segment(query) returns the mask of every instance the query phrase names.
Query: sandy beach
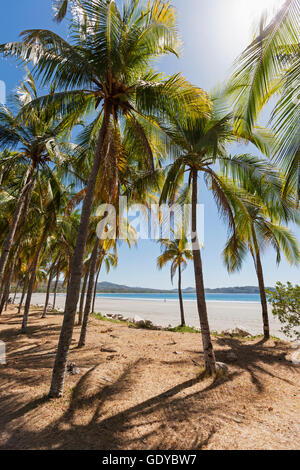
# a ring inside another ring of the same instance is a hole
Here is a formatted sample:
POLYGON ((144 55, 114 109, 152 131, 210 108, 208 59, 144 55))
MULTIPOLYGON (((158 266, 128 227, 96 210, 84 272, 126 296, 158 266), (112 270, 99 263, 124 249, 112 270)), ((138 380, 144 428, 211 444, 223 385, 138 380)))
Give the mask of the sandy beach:
MULTIPOLYGON (((154 324, 164 326, 177 326, 180 321, 178 302, 174 301, 146 300, 111 299, 102 297, 96 299, 96 305, 95 309, 97 313, 108 314, 122 314, 127 317, 138 315, 144 319, 152 321, 154 324)), ((212 301, 207 303, 210 325, 212 330, 220 332, 229 328, 241 327, 253 335, 262 334, 261 307, 259 303, 241 302, 216 302, 212 301)), ((197 311, 196 302, 190 301, 184 302, 186 321, 189 326, 199 327, 199 320, 197 311)), ((282 339, 286 339, 284 335, 280 332, 280 323, 270 313, 270 318, 271 334, 282 339)), ((45 294, 34 294, 32 298, 32 304, 37 305, 42 305, 45 299, 45 294)), ((64 308, 65 300, 65 294, 58 294, 56 308, 64 308)), ((50 295, 50 305, 53 297, 54 296, 50 295)))
POLYGON ((46 319, 41 318, 42 308, 31 308, 27 334, 20 335, 20 320, 16 307, 10 306, 0 318, 0 338, 7 346, 7 364, 0 367, 0 450, 105 450, 110 452, 114 450, 188 450, 296 450, 299 446, 299 369, 293 366, 290 360, 292 351, 289 343, 271 339, 264 343, 259 339, 243 340, 235 338, 213 336, 212 341, 217 361, 227 364, 228 374, 219 380, 201 375, 199 367, 203 360, 201 335, 128 328, 126 324, 109 322, 91 318, 85 348, 77 348, 81 327, 75 326, 68 361, 78 367, 76 375, 68 372, 65 378, 64 399, 51 401, 47 397, 63 316, 49 313, 46 319))

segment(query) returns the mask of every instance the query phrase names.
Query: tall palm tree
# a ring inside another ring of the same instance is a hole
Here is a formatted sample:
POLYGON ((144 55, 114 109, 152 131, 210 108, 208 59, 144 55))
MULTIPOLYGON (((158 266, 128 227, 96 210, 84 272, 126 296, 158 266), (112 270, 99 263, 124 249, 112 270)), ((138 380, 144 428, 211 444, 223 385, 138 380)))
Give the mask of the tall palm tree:
POLYGON ((158 241, 161 245, 163 252, 158 258, 157 261, 158 268, 161 269, 168 263, 171 262, 171 279, 172 283, 177 270, 178 270, 178 291, 180 307, 181 325, 179 326, 186 326, 185 319, 183 302, 182 293, 182 271, 186 268, 187 264, 187 260, 193 260, 193 254, 190 248, 187 237, 183 233, 181 239, 167 240, 162 239, 158 241))
POLYGON ((97 279, 96 273, 97 265, 97 261, 99 260, 98 274, 99 274, 103 263, 105 261, 106 267, 110 267, 110 261, 116 266, 117 262, 117 256, 106 252, 107 247, 111 246, 110 242, 108 245, 103 240, 102 243, 97 239, 91 256, 89 280, 86 298, 85 310, 84 313, 83 320, 78 347, 81 348, 85 346, 87 331, 88 324, 91 311, 93 311, 92 305, 93 297, 94 292, 95 294, 97 279))
POLYGON ((112 267, 116 268, 118 263, 118 257, 116 249, 116 246, 114 246, 114 250, 113 252, 109 251, 105 251, 102 247, 102 256, 99 260, 99 264, 97 273, 95 281, 94 291, 93 298, 93 302, 91 311, 95 313, 95 303, 99 278, 103 263, 105 264, 106 272, 109 273, 112 267))
POLYGON ((188 173, 188 185, 192 194, 191 234, 198 310, 201 329, 204 353, 205 366, 207 373, 214 373, 216 369, 215 357, 211 340, 207 311, 201 254, 197 230, 198 179, 199 175, 203 175, 205 183, 212 192, 221 215, 225 217, 233 234, 235 230, 235 223, 230 201, 232 200, 238 205, 238 196, 232 188, 227 186, 226 181, 219 177, 215 168, 216 163, 225 167, 235 167, 238 177, 250 178, 253 173, 261 175, 267 171, 267 166, 255 158, 249 155, 229 156, 226 150, 226 145, 242 138, 251 141, 263 151, 268 152, 268 145, 265 139, 267 135, 261 129, 257 129, 251 134, 246 132, 243 136, 234 128, 232 114, 224 114, 224 110, 216 99, 209 117, 200 117, 187 125, 181 121, 179 116, 169 116, 170 124, 164 127, 166 135, 170 138, 169 154, 173 156, 174 162, 170 164, 161 196, 161 202, 169 201, 171 205, 176 200, 178 188, 184 183, 185 174, 188 173))
POLYGON ((300 0, 286 0, 283 5, 269 23, 265 26, 265 17, 261 19, 258 35, 236 61, 234 72, 229 84, 228 91, 235 101, 238 126, 251 128, 258 118, 263 107, 273 97, 279 96, 271 117, 274 129, 278 137, 274 153, 277 160, 282 163, 286 177, 286 188, 289 184, 298 189, 298 196, 300 192, 300 149, 299 145, 300 121, 300 84, 299 80, 300 68, 299 28, 300 16, 300 0))
POLYGON ((44 308, 43 317, 46 316, 48 304, 49 304, 50 292, 54 276, 56 275, 57 278, 55 284, 58 282, 61 268, 70 266, 75 246, 76 234, 78 229, 80 217, 77 211, 71 213, 65 212, 65 207, 68 205, 71 194, 68 188, 66 188, 64 193, 61 194, 61 211, 65 213, 57 214, 55 227, 53 228, 51 239, 49 236, 49 246, 47 251, 48 262, 49 275, 46 298, 44 308))
POLYGON ((230 237, 223 252, 223 258, 229 272, 232 272, 240 270, 245 259, 249 252, 250 252, 253 259, 258 281, 262 310, 263 327, 265 340, 269 339, 270 335, 270 330, 268 314, 268 309, 262 265, 262 254, 268 246, 272 246, 276 252, 278 265, 281 260, 282 252, 291 264, 295 264, 299 263, 300 257, 299 246, 295 237, 287 227, 281 223, 300 222, 298 211, 295 207, 295 199, 290 195, 284 199, 281 198, 283 183, 278 177, 278 185, 265 183, 264 178, 261 178, 253 188, 247 187, 247 192, 241 196, 243 203, 233 208, 236 229, 234 237, 230 237))
POLYGON ((33 259, 30 268, 30 275, 27 294, 23 316, 23 319, 21 332, 24 333, 26 332, 31 299, 36 280, 36 276, 38 268, 42 261, 43 255, 47 254, 47 240, 50 233, 56 229, 57 225, 57 216, 60 210, 64 200, 63 195, 64 187, 56 180, 55 175, 51 174, 52 178, 49 178, 49 172, 46 178, 40 179, 38 191, 39 195, 38 202, 38 215, 33 227, 38 227, 36 239, 35 238, 33 245, 33 259))
MULTIPOLYGON (((144 140, 144 154, 152 161, 151 147, 145 131, 145 121, 150 124, 152 115, 158 112, 161 116, 171 109, 178 112, 184 118, 185 113, 193 107, 194 111, 201 112, 207 108, 206 96, 199 90, 192 87, 179 75, 166 78, 151 69, 149 65, 154 59, 166 54, 173 53, 177 54, 179 47, 175 12, 170 3, 164 0, 156 0, 146 5, 141 1, 131 0, 125 3, 122 10, 112 0, 82 0, 80 14, 73 22, 71 30, 72 44, 49 30, 30 30, 24 33, 22 42, 3 45, 0 50, 7 55, 14 55, 26 61, 33 59, 35 63, 33 71, 43 79, 43 85, 49 84, 55 78, 56 84, 64 91, 51 95, 47 95, 28 106, 27 113, 22 113, 30 120, 31 107, 38 103, 59 114, 71 114, 68 123, 78 123, 78 118, 96 110, 95 129, 102 123, 98 136, 94 160, 82 208, 81 221, 77 239, 66 302, 64 319, 59 342, 50 391, 50 397, 62 397, 68 354, 74 326, 76 310, 79 295, 85 248, 97 176, 101 163, 105 165, 105 153, 112 143, 112 130, 119 121, 129 121, 137 134, 144 140)), ((116 182, 111 189, 112 194, 116 186, 116 182)), ((112 164, 112 173, 116 164, 112 164)))

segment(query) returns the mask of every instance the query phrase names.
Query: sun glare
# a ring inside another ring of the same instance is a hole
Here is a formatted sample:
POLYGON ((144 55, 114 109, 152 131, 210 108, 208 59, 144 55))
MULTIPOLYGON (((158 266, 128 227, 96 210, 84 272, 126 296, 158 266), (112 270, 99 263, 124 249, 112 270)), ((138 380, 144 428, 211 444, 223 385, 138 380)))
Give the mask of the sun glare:
POLYGON ((272 14, 282 6, 285 0, 251 0, 249 1, 247 0, 247 5, 249 9, 254 16, 258 17, 265 11, 272 14))
MULTIPOLYGON (((231 34, 237 34, 238 31, 241 47, 246 47, 253 35, 253 34, 257 34, 257 28, 262 14, 266 11, 266 21, 268 22, 281 7, 285 0, 231 0, 228 4, 227 14, 230 15, 231 21, 235 24, 231 34)), ((227 35, 231 35, 229 31, 227 35)))

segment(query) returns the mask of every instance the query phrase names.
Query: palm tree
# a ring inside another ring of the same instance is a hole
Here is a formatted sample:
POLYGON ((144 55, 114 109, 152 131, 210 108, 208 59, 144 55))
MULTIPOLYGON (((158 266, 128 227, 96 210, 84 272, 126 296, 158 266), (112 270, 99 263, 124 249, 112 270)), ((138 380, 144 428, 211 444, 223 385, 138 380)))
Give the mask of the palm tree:
POLYGON ((234 237, 230 237, 223 252, 223 258, 229 272, 239 271, 249 251, 253 259, 258 281, 262 310, 264 337, 266 341, 270 336, 270 331, 267 302, 263 272, 262 261, 262 254, 268 246, 272 246, 276 252, 278 265, 281 260, 282 252, 291 264, 295 264, 299 263, 300 257, 299 247, 296 238, 286 226, 280 224, 280 222, 299 222, 299 215, 295 206, 295 199, 290 195, 284 199, 281 198, 283 183, 278 177, 278 186, 266 183, 262 177, 252 189, 248 185, 246 194, 242 197, 243 203, 233 209, 234 213, 236 230, 234 237))
POLYGON ((30 224, 30 228, 34 227, 38 227, 36 238, 33 244, 33 259, 29 271, 29 281, 25 305, 21 332, 25 334, 27 326, 29 312, 33 290, 36 282, 36 278, 38 267, 41 264, 43 257, 47 252, 47 241, 49 234, 57 228, 57 216, 61 209, 61 206, 64 202, 64 189, 63 185, 59 183, 52 171, 49 175, 48 171, 46 177, 40 178, 38 192, 39 196, 38 201, 38 215, 34 224, 30 224))
POLYGON ((53 4, 54 13, 54 17, 55 21, 60 22, 63 20, 66 15, 68 8, 69 4, 69 0, 55 0, 53 4))
POLYGON ((263 151, 268 152, 268 146, 264 138, 268 135, 260 129, 255 129, 252 134, 245 132, 243 136, 238 133, 233 124, 232 114, 224 114, 224 110, 216 99, 209 117, 200 117, 187 125, 180 120, 180 116, 169 116, 170 124, 163 127, 170 140, 169 154, 173 156, 174 162, 170 164, 167 172, 166 181, 161 196, 161 202, 168 201, 171 205, 176 200, 178 188, 183 184, 186 172, 188 175, 188 186, 192 195, 191 233, 198 311, 202 335, 206 371, 213 374, 216 370, 215 357, 211 340, 210 329, 208 320, 200 245, 197 232, 198 175, 203 175, 205 183, 212 192, 221 215, 225 217, 233 234, 235 230, 235 221, 230 202, 232 200, 238 205, 238 196, 232 188, 227 186, 226 181, 219 177, 215 170, 215 166, 217 163, 225 168, 235 168, 238 177, 250 178, 252 174, 261 175, 268 170, 268 166, 249 155, 229 156, 226 151, 226 145, 242 138, 251 141, 263 151))
MULTIPOLYGON (((151 123, 152 116, 159 111, 161 117, 169 110, 180 113, 183 118, 186 111, 193 109, 199 113, 207 108, 206 97, 200 90, 194 88, 179 75, 166 78, 149 67, 153 59, 169 53, 177 53, 179 44, 176 26, 176 16, 173 8, 166 0, 156 0, 145 6, 144 2, 129 0, 121 11, 113 0, 82 0, 80 15, 73 21, 71 33, 73 44, 67 42, 62 38, 49 30, 30 30, 24 33, 22 42, 3 45, 0 50, 6 55, 14 55, 26 61, 34 59, 34 72, 43 78, 43 84, 47 85, 55 78, 56 84, 64 91, 38 99, 22 113, 29 121, 32 107, 37 104, 58 113, 70 115, 68 124, 74 124, 89 111, 98 110, 94 123, 96 131, 101 122, 101 128, 98 134, 95 156, 82 208, 80 227, 78 233, 65 309, 64 319, 59 342, 50 391, 50 397, 62 397, 68 353, 74 326, 76 310, 80 290, 83 261, 96 182, 100 164, 105 164, 105 153, 112 143, 112 130, 120 120, 130 122, 131 126, 144 142, 144 155, 151 161, 153 157, 151 147, 145 131, 145 123, 151 123)), ((111 193, 117 186, 115 181, 111 193)), ((111 171, 115 171, 114 163, 111 171)))
POLYGON ((19 192, 16 198, 16 205, 6 238, 3 243, 0 261, 0 286, 1 286, 3 274, 11 251, 16 232, 21 220, 25 217, 30 203, 32 191, 40 170, 47 169, 51 171, 49 167, 49 162, 57 163, 62 157, 57 140, 64 130, 64 124, 60 124, 43 109, 37 106, 31 113, 31 123, 25 126, 19 118, 19 114, 24 106, 38 98, 35 82, 28 71, 26 80, 22 82, 13 98, 16 110, 16 114, 11 110, 4 106, 0 106, 0 146, 5 147, 9 145, 12 148, 16 148, 16 152, 7 154, 0 162, 1 166, 18 166, 24 170, 19 182, 19 192))
POLYGON ((229 83, 228 92, 234 98, 236 110, 237 126, 251 128, 257 120, 262 109, 271 98, 280 95, 271 117, 274 129, 278 137, 274 152, 276 159, 282 163, 286 177, 286 188, 289 184, 298 189, 298 197, 300 193, 300 150, 299 146, 300 120, 300 84, 299 80, 300 66, 299 32, 300 12, 300 7, 299 0, 286 0, 272 20, 265 26, 265 18, 262 16, 258 35, 241 55, 236 62, 233 76, 229 83))
POLYGON ((49 276, 47 284, 46 295, 46 296, 42 318, 46 318, 47 314, 48 305, 49 305, 50 292, 55 271, 55 266, 58 259, 58 255, 52 263, 49 270, 49 276))
POLYGON ((87 331, 88 324, 91 311, 95 311, 92 307, 93 296, 95 296, 95 294, 97 283, 97 279, 104 261, 107 269, 112 262, 115 267, 117 264, 117 259, 116 252, 113 257, 112 254, 106 252, 107 248, 108 248, 113 244, 109 243, 101 242, 97 238, 91 257, 90 262, 90 266, 89 279, 87 291, 85 307, 82 326, 79 340, 78 347, 81 348, 85 346, 87 331), (96 276, 97 264, 98 259, 99 261, 98 273, 96 276))
POLYGON ((69 6, 71 6, 71 11, 74 15, 78 14, 77 11, 76 7, 80 9, 81 7, 81 1, 79 0, 54 0, 53 6, 54 14, 54 20, 58 22, 61 22, 65 17, 67 13, 69 6))
MULTIPOLYGON (((47 309, 49 303, 50 293, 52 282, 56 275, 56 279, 55 283, 56 289, 60 274, 60 270, 64 267, 70 266, 75 246, 74 242, 79 224, 79 215, 77 211, 70 214, 67 212, 57 215, 56 222, 51 238, 49 238, 49 246, 47 250, 47 258, 51 260, 48 264, 49 274, 46 298, 44 308, 43 317, 46 317, 47 309)), ((65 188, 64 194, 61 194, 61 212, 65 211, 65 207, 69 204, 70 197, 74 195, 69 192, 69 188, 65 188)))
POLYGON ((159 269, 162 269, 167 263, 172 262, 171 267, 171 279, 172 283, 177 270, 178 270, 178 290, 180 307, 181 323, 182 327, 186 325, 185 321, 183 301, 182 294, 182 271, 186 268, 187 264, 187 260, 193 260, 193 254, 190 249, 187 237, 183 233, 181 239, 167 240, 162 239, 158 241, 161 245, 163 252, 157 259, 157 264, 159 269))
POLYGON ((116 268, 118 263, 118 257, 116 249, 116 244, 114 247, 114 252, 110 252, 106 251, 102 246, 102 256, 99 260, 99 264, 97 273, 95 281, 94 291, 93 298, 93 302, 91 311, 95 313, 95 303, 97 292, 97 288, 100 274, 103 262, 104 262, 107 274, 108 273, 109 273, 112 267, 116 268))

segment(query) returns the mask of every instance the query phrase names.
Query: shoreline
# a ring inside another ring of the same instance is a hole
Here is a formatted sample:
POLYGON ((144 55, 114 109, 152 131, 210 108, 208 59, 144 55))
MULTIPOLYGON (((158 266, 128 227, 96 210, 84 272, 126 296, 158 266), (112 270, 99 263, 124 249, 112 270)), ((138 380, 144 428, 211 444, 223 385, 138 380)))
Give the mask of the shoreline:
MULTIPOLYGON (((160 298, 134 297, 122 297, 110 296, 110 294, 104 294, 100 293, 102 294, 97 294, 96 299, 101 300, 99 299, 116 300, 136 301, 151 302, 163 302, 161 303, 173 302, 178 303, 178 296, 173 299, 169 298, 163 299, 165 298, 160 298)), ((206 303, 223 303, 228 304, 226 303, 233 304, 256 304, 260 305, 260 301, 249 301, 237 300, 239 301, 231 300, 216 300, 206 299, 206 303)), ((198 301, 195 299, 183 299, 183 302, 186 303, 192 302, 196 303, 198 301)), ((58 293, 57 297, 61 296, 65 298, 66 294, 64 293, 58 293)), ((44 293, 40 293, 40 295, 45 295, 44 293)), ((133 296, 137 294, 132 294, 133 296)), ((252 294, 255 295, 257 294, 252 294)))
MULTIPOLYGON (((113 297, 109 295, 111 294, 102 293, 101 294, 97 294, 96 298, 100 299, 121 300, 139 301, 170 302, 174 302, 178 303, 178 294, 174 294, 174 299, 170 298, 163 299, 161 298, 153 299, 145 297, 133 297, 132 299, 129 297, 113 297)), ((238 303, 247 304, 257 304, 261 305, 259 301, 250 301, 236 300, 238 301, 232 300, 224 300, 206 299, 207 304, 208 303, 212 303, 213 302, 217 303, 221 302, 222 303, 235 303, 240 304, 238 303)), ((183 298, 183 302, 197 302, 197 299, 187 299, 183 298)), ((132 293, 133 296, 137 294, 133 294, 132 293)), ((62 295, 66 295, 64 294, 59 294, 62 295)), ((131 294, 127 294, 127 295, 131 295, 131 294)))
MULTIPOLYGON (((155 325, 166 327, 170 326, 174 327, 178 326, 180 322, 179 303, 174 301, 167 302, 156 300, 128 299, 97 297, 95 305, 95 312, 105 314, 119 314, 128 317, 139 316, 145 320, 149 320, 155 325)), ((209 320, 211 331, 217 332, 221 332, 225 330, 238 327, 248 332, 254 336, 263 334, 262 320, 261 315, 261 308, 259 303, 243 302, 211 301, 207 303, 209 320)), ((199 320, 196 301, 184 302, 185 312, 186 324, 199 329, 199 320)), ((278 319, 274 318, 270 311, 269 317, 270 321, 271 335, 286 340, 290 340, 280 331, 281 325, 278 319)), ((32 297, 32 305, 42 305, 45 300, 45 294, 36 293, 32 297)), ((57 296, 56 309, 63 309, 65 302, 65 294, 59 294, 57 296)), ((51 293, 49 305, 53 302, 53 296, 51 293)))

